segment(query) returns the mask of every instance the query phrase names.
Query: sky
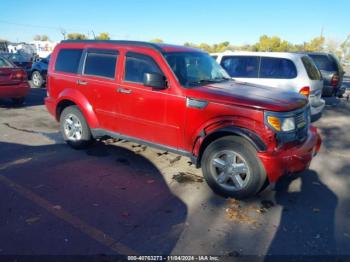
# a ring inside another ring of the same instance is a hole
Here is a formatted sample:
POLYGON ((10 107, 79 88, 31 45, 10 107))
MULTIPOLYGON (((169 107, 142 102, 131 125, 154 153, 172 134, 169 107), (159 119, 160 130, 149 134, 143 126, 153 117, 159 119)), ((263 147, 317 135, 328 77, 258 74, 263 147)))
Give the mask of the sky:
POLYGON ((278 36, 293 43, 302 43, 320 35, 322 30, 325 37, 339 41, 343 41, 350 32, 350 0, 292 0, 288 1, 256 0, 243 1, 235 0, 201 0, 178 0, 174 1, 162 0, 148 0, 144 1, 128 0, 105 0, 95 1, 65 0, 47 1, 3 0, 1 4, 0 19, 0 38, 15 42, 26 41, 32 41, 35 34, 47 34, 51 40, 58 41, 62 40, 61 28, 68 32, 80 32, 92 37, 93 33, 108 32, 113 39, 142 40, 147 41, 156 38, 162 38, 166 43, 181 44, 186 42, 211 44, 226 41, 235 45, 256 43, 261 35, 278 36))

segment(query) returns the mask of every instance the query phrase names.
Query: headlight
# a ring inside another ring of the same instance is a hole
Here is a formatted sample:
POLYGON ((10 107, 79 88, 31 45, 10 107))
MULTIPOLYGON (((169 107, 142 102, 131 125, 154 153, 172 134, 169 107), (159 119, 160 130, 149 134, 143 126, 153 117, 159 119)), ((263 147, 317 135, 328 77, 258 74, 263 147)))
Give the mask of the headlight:
POLYGON ((295 130, 295 120, 293 117, 287 118, 278 117, 274 116, 267 116, 267 121, 270 127, 275 131, 280 132, 280 131, 287 132, 295 130))
POLYGON ((295 129, 295 122, 294 118, 284 118, 282 121, 282 126, 281 130, 286 132, 291 131, 295 129))

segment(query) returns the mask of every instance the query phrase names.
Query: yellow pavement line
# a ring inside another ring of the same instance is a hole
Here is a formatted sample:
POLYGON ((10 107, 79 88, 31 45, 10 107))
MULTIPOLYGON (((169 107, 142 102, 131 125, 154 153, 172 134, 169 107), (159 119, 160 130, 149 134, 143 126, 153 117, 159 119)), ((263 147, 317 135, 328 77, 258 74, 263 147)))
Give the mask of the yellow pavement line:
POLYGON ((50 213, 66 222, 76 228, 83 233, 87 235, 93 239, 108 247, 119 254, 124 255, 138 255, 135 251, 122 244, 117 242, 115 239, 96 228, 87 224, 79 218, 72 215, 66 211, 64 211, 62 207, 61 209, 53 208, 55 205, 54 205, 45 199, 36 194, 30 190, 18 184, 2 175, 0 175, 0 182, 5 185, 9 187, 18 193, 36 204, 41 207, 45 209, 50 213))

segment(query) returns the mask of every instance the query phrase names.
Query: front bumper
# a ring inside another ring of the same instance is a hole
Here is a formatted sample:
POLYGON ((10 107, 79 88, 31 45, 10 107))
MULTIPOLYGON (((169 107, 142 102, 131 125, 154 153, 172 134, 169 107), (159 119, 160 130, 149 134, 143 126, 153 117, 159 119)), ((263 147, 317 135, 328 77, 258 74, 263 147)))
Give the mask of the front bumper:
POLYGON ((14 85, 0 85, 0 98, 21 98, 27 96, 28 92, 29 94, 30 86, 28 82, 21 82, 21 83, 14 85))
POLYGON ((258 155, 265 168, 266 173, 270 182, 276 182, 280 177, 284 175, 302 171, 308 168, 310 164, 312 159, 318 152, 320 148, 321 144, 321 138, 317 131, 316 127, 310 127, 308 136, 306 140, 301 144, 294 146, 290 148, 279 149, 275 151, 271 152, 264 152, 258 153, 258 155))

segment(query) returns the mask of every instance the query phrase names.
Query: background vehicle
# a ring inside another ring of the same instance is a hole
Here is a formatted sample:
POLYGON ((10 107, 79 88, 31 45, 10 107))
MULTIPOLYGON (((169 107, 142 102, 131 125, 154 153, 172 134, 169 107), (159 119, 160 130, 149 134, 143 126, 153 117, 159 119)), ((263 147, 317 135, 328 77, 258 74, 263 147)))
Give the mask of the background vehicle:
POLYGON ((345 72, 342 67, 336 56, 330 53, 305 53, 310 56, 320 71, 322 75, 324 82, 323 95, 325 96, 342 95, 346 90, 341 88, 345 72))
POLYGON ((128 41, 106 41, 83 40, 79 41, 63 41, 54 49, 49 64, 46 106, 48 110, 60 123, 61 132, 65 141, 74 148, 82 148, 90 144, 93 138, 114 137, 149 145, 190 157, 195 165, 202 168, 203 174, 208 184, 215 192, 227 196, 242 198, 253 195, 259 191, 267 181, 275 181, 284 174, 303 170, 307 168, 313 156, 318 152, 321 141, 316 129, 310 125, 308 101, 304 96, 267 87, 240 83, 231 80, 223 68, 219 65, 205 52, 189 47, 128 41))
POLYGON ((15 104, 21 104, 24 102, 25 98, 29 91, 30 87, 27 80, 27 76, 24 70, 15 66, 14 64, 0 55, 0 98, 11 98, 15 104))
POLYGON ((290 53, 276 52, 233 52, 230 51, 218 54, 212 54, 220 65, 224 68, 233 79, 250 83, 271 86, 280 89, 287 90, 299 93, 309 97, 312 115, 317 115, 321 113, 325 105, 325 101, 321 99, 322 93, 323 83, 321 75, 319 71, 311 60, 307 55, 290 53))
POLYGON ((17 66, 25 70, 28 76, 29 75, 30 75, 32 64, 32 57, 29 55, 24 54, 20 53, 5 53, 1 55, 9 60, 17 66))
POLYGON ((48 65, 50 58, 50 54, 48 57, 40 59, 33 63, 31 70, 30 77, 34 86, 38 88, 42 87, 45 84, 46 80, 48 65))
POLYGON ((0 40, 0 54, 3 53, 9 52, 8 51, 8 45, 7 41, 4 41, 0 40))

